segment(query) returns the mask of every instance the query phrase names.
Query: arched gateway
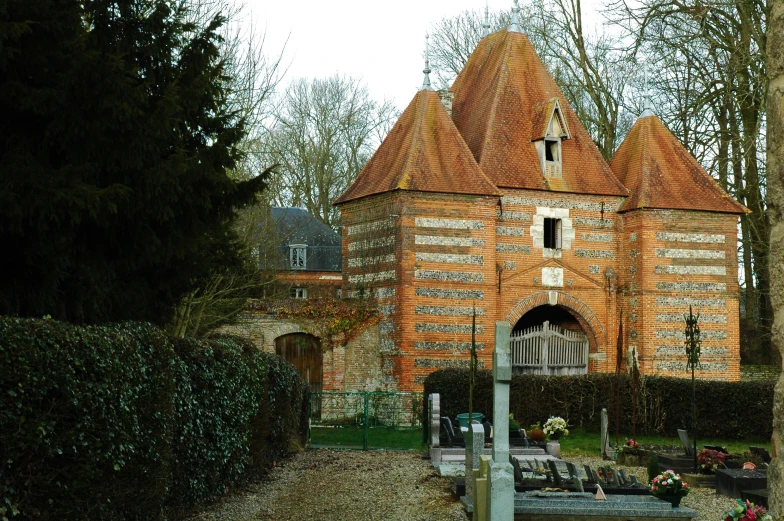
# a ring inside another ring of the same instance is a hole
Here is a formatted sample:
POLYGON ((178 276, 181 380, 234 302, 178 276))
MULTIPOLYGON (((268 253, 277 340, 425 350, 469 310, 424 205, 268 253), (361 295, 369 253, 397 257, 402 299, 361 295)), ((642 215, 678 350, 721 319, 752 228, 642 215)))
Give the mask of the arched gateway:
POLYGON ((522 300, 509 313, 506 318, 513 326, 510 340, 512 355, 512 362, 515 372, 539 374, 582 374, 588 372, 588 355, 591 350, 596 351, 599 343, 604 341, 604 329, 595 314, 579 299, 559 291, 549 291, 536 293, 522 300))

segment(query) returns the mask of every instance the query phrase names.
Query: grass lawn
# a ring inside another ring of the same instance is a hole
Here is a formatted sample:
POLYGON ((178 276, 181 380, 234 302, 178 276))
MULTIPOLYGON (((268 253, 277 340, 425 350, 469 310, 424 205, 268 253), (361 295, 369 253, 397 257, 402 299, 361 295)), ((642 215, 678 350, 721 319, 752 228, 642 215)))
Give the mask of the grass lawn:
MULTIPOLYGON (((421 429, 402 429, 370 428, 368 435, 368 448, 383 449, 418 450, 423 448, 421 429)), ((362 448, 363 442, 364 429, 357 427, 312 427, 311 432, 310 446, 317 447, 362 448)))
MULTIPOLYGON (((560 440, 562 454, 569 456, 599 456, 601 443, 599 434, 589 433, 579 428, 570 428, 570 435, 560 440)), ((770 441, 756 439, 738 440, 721 440, 712 438, 710 439, 698 439, 698 450, 701 450, 703 445, 717 445, 725 447, 731 454, 741 454, 751 446, 758 446, 763 447, 770 451, 770 441)), ((635 440, 642 444, 667 445, 681 446, 677 436, 670 437, 656 436, 647 436, 639 435, 635 440)), ((624 443, 626 439, 631 437, 630 433, 620 433, 619 442, 624 443)), ((615 435, 610 428, 610 443, 615 445, 615 435)))

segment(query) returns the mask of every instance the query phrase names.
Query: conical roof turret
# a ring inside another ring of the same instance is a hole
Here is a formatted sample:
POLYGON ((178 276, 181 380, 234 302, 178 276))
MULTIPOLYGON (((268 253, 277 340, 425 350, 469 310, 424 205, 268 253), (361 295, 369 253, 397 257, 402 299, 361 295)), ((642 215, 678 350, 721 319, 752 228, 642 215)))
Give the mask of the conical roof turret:
POLYGON ((740 214, 749 211, 726 193, 655 115, 644 115, 638 119, 612 158, 610 165, 616 175, 631 192, 630 197, 621 205, 620 212, 643 208, 698 210, 740 214))
POLYGON ((398 190, 483 195, 500 195, 499 191, 480 168, 442 104, 438 94, 432 90, 424 89, 417 93, 373 156, 352 184, 333 204, 341 204, 367 196, 398 190))

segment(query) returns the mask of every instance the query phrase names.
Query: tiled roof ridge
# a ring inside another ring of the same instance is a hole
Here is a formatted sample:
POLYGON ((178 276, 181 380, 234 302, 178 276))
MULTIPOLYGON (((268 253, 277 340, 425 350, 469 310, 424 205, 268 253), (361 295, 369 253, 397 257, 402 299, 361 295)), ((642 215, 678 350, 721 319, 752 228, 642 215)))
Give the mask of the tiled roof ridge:
MULTIPOLYGON (((490 142, 491 138, 495 131, 495 119, 498 105, 501 97, 502 89, 508 79, 509 73, 508 61, 504 60, 491 106, 490 116, 487 120, 487 128, 485 134, 485 138, 482 142, 479 155, 480 159, 478 162, 480 166, 484 171, 483 163, 485 156, 484 152, 486 145, 490 142)), ((504 40, 505 47, 503 51, 503 56, 508 56, 511 45, 511 39, 507 36, 504 40)), ((509 33, 508 29, 505 28, 498 32, 505 32, 509 33)))
POLYGON ((642 127, 641 142, 639 149, 641 165, 641 178, 638 182, 640 189, 640 194, 637 200, 637 207, 648 206, 650 197, 650 186, 651 168, 650 159, 651 155, 648 150, 649 142, 649 137, 652 131, 651 119, 647 118, 647 121, 641 120, 642 127))
POLYGON ((433 91, 426 89, 421 89, 416 96, 418 97, 416 109, 416 118, 412 132, 412 144, 409 148, 402 173, 402 175, 397 184, 398 188, 407 185, 410 178, 417 152, 420 150, 422 142, 421 136, 422 130, 422 125, 426 110, 428 94, 432 93, 437 96, 433 91))

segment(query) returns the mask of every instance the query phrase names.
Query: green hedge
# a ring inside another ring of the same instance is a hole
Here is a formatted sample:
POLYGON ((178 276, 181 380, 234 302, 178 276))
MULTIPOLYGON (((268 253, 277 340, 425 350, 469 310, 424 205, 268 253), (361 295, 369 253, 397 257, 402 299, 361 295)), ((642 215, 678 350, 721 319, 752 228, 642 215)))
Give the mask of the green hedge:
POLYGON ((155 520, 205 501, 258 474, 270 460, 288 451, 293 443, 301 443, 305 432, 306 386, 293 367, 234 338, 222 337, 201 341, 170 339, 152 325, 132 323, 98 327, 79 327, 49 320, 27 320, 0 317, 0 450, 0 518, 48 520, 155 520))
MULTIPOLYGON (((565 417, 570 425, 583 427, 590 431, 599 432, 602 408, 608 408, 612 422, 614 411, 609 409, 615 375, 598 373, 573 376, 514 375, 511 383, 510 398, 510 410, 522 427, 544 420, 552 415, 565 417)), ((698 417, 698 436, 731 439, 753 438, 768 439, 772 433, 773 389, 776 382, 727 382, 698 380, 696 385, 698 417)), ((692 388, 690 379, 655 377, 642 377, 638 394, 637 433, 675 435, 678 428, 685 428, 691 432, 691 406, 692 388)), ((424 384, 425 395, 439 392, 442 415, 453 417, 468 410, 468 371, 463 369, 444 369, 429 375, 424 384)), ((474 410, 492 417, 493 391, 492 377, 490 371, 478 371, 474 395, 474 410)), ((633 396, 632 379, 624 374, 619 378, 621 393, 621 425, 625 432, 632 432, 633 396)))

